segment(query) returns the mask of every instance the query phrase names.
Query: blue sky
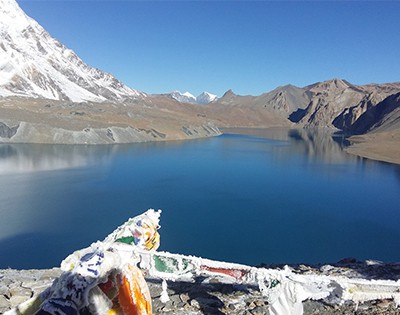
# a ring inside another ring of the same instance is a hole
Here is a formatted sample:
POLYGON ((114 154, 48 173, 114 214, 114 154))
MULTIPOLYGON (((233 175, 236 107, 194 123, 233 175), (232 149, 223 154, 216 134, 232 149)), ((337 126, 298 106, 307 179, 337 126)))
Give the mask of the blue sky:
POLYGON ((229 89, 240 95, 258 95, 285 84, 302 86, 333 78, 342 78, 356 84, 394 82, 400 80, 400 1, 210 1, 103 1, 17 0, 25 12, 36 20, 54 37, 73 50, 88 64, 111 73, 130 87, 149 93, 165 93, 175 90, 188 91, 195 95, 207 90, 220 96, 229 89))

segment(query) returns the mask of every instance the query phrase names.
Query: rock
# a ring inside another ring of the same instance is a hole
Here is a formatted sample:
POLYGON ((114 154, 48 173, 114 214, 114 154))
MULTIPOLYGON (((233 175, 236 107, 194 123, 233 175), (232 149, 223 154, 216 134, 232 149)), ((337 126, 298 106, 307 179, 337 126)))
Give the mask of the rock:
POLYGON ((382 300, 376 305, 383 309, 387 309, 390 308, 390 307, 392 303, 392 301, 388 300, 384 299, 386 300, 382 300))
POLYGON ((30 298, 32 295, 32 290, 29 288, 25 288, 19 285, 17 286, 10 286, 9 292, 10 292, 11 297, 18 296, 25 297, 25 299, 30 298))
POLYGON ((9 309, 10 309, 10 302, 4 295, 0 295, 0 313, 4 312, 9 309))
POLYGON ((252 313, 250 314, 257 315, 261 315, 266 314, 266 309, 262 307, 257 307, 253 308, 250 312, 252 313))
POLYGON ((184 303, 180 298, 179 295, 173 295, 171 296, 170 297, 170 302, 173 306, 178 308, 183 307, 184 303))
POLYGON ((229 309, 231 310, 235 310, 236 309, 235 304, 230 303, 228 306, 229 309))
POLYGON ((267 303, 263 300, 255 300, 254 302, 256 306, 265 306, 266 304, 267 303))
POLYGON ((15 307, 21 303, 25 302, 27 300, 32 297, 33 293, 31 289, 29 288, 25 288, 20 286, 21 284, 20 282, 16 282, 11 285, 10 286, 9 291, 10 295, 9 302, 11 307, 15 307))
POLYGON ((345 258, 339 261, 338 264, 352 264, 357 263, 357 262, 356 258, 350 257, 346 257, 348 258, 345 258))
POLYGON ((17 296, 11 296, 10 300, 9 300, 11 308, 13 308, 26 301, 31 297, 23 296, 24 295, 20 296, 16 295, 17 296))
POLYGON ((4 295, 5 296, 10 296, 9 290, 8 286, 0 284, 0 296, 4 295))
POLYGON ((179 295, 181 296, 179 296, 182 302, 184 303, 188 303, 188 302, 190 299, 191 298, 187 295, 189 294, 183 293, 181 294, 179 295))
POLYGON ((40 275, 38 279, 38 280, 47 282, 51 282, 55 279, 60 276, 61 272, 62 271, 58 268, 53 268, 51 269, 43 270, 40 275))
POLYGON ((193 299, 193 300, 190 301, 190 305, 195 308, 200 309, 200 305, 198 301, 193 299))

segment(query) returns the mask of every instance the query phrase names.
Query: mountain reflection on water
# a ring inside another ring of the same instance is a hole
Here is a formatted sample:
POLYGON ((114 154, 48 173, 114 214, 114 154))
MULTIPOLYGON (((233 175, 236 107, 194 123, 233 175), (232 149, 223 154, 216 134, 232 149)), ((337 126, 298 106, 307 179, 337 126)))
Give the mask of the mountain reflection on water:
MULTIPOLYGON (((109 163, 113 156, 117 155, 123 151, 129 149, 129 145, 64 145, 30 144, 0 144, 0 174, 21 173, 57 170, 72 168, 86 167, 92 165, 109 163)), ((359 160, 360 158, 350 155, 342 150, 347 141, 342 136, 332 134, 332 131, 326 130, 314 130, 275 128, 261 129, 241 129, 226 129, 225 133, 245 134, 277 140, 285 141, 281 146, 277 145, 273 147, 273 153, 277 159, 284 159, 294 154, 298 154, 303 156, 310 160, 317 160, 326 163, 338 163, 351 160, 359 160)), ((142 143, 133 145, 150 148, 153 146, 162 146, 166 144, 161 143, 144 144, 142 143)), ((167 147, 171 147, 181 142, 166 143, 167 147)))
POLYGON ((323 131, 276 129, 238 130, 234 129, 219 137, 195 140, 107 146, 0 144, 0 268, 42 268, 55 266, 71 252, 104 237, 127 219, 150 208, 162 208, 161 250, 249 264, 268 263, 333 262, 349 255, 361 259, 400 260, 400 215, 397 208, 400 203, 399 166, 367 160, 348 154, 342 150, 346 138, 323 131))
POLYGON ((333 164, 360 160, 360 158, 346 153, 343 149, 348 145, 348 141, 340 134, 335 133, 331 130, 327 129, 290 129, 284 128, 248 129, 238 128, 236 129, 227 129, 223 131, 228 134, 244 134, 282 141, 282 146, 273 146, 273 154, 279 159, 284 159, 289 158, 295 154, 301 156, 310 161, 317 161, 325 163, 333 164))
POLYGON ((71 168, 84 167, 96 163, 107 163, 116 150, 115 146, 102 146, 64 145, 30 144, 0 144, 0 174, 22 173, 44 171, 58 170, 71 168))

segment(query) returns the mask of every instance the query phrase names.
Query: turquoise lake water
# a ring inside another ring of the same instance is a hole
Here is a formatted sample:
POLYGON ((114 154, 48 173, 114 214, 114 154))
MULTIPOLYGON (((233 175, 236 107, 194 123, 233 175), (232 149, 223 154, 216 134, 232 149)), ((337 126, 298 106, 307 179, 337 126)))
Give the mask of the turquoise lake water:
POLYGON ((293 130, 259 130, 249 134, 225 134, 219 137, 191 141, 107 146, 19 145, 0 144, 0 268, 45 268, 59 265, 60 261, 70 253, 103 238, 126 220, 150 208, 162 209, 161 224, 161 250, 247 264, 335 262, 346 257, 381 260, 387 262, 400 261, 400 166, 363 159, 347 154, 341 148, 342 138, 319 133, 293 130))

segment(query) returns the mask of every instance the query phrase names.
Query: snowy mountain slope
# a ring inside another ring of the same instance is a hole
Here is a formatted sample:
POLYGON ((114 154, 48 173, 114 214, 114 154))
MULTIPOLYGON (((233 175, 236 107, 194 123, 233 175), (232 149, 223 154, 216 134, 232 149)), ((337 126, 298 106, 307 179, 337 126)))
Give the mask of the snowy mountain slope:
POLYGON ((179 102, 186 103, 196 103, 196 97, 195 97, 190 93, 188 92, 182 93, 178 91, 174 91, 169 94, 171 97, 179 102))
POLYGON ((196 102, 199 104, 207 104, 214 101, 218 99, 217 95, 212 94, 208 92, 204 92, 202 93, 196 97, 196 102))
POLYGON ((190 93, 188 92, 182 93, 178 91, 174 91, 168 94, 168 95, 179 102, 183 103, 200 104, 207 104, 217 99, 217 95, 212 94, 208 92, 204 92, 200 94, 200 95, 196 97, 190 93))
POLYGON ((145 94, 128 87, 111 75, 86 64, 72 51, 53 38, 34 20, 26 15, 15 0, 0 0, 0 96, 11 96, 42 97, 47 99, 70 100, 75 102, 88 101, 121 100, 145 96, 145 94))

